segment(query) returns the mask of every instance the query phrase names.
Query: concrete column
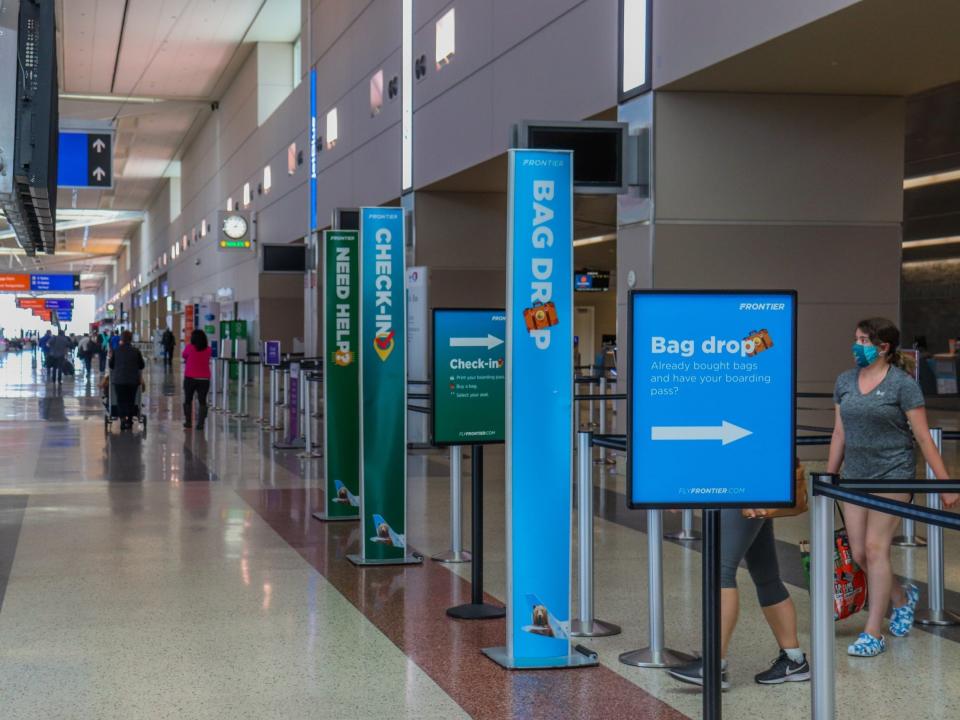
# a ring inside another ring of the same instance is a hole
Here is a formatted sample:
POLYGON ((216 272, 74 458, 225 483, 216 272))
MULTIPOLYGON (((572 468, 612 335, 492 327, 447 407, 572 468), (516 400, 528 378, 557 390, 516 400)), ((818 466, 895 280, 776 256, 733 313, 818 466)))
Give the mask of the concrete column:
MULTIPOLYGON (((878 314, 899 321, 904 110, 901 98, 865 96, 657 92, 652 96, 653 180, 648 225, 637 225, 636 208, 620 204, 619 278, 633 271, 636 287, 708 289, 797 289, 799 296, 798 390, 829 391, 838 372, 849 365, 848 348, 857 320, 878 314)), ((618 295, 621 311, 625 309, 627 282, 619 284, 618 295)), ((621 342, 626 340, 626 312, 620 312, 621 342)))

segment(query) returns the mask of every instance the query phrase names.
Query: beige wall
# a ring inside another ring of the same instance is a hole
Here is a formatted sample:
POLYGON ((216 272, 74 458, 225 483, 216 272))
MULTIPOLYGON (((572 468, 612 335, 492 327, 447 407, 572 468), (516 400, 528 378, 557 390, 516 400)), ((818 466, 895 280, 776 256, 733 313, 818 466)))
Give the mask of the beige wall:
POLYGON ((259 279, 259 300, 256 310, 256 333, 260 340, 280 340, 283 352, 293 352, 293 338, 303 339, 304 323, 304 291, 302 277, 296 275, 274 274, 260 274, 259 279))
POLYGON ((723 0, 722 4, 714 0, 653 0, 654 82, 658 88, 810 23, 839 10, 857 4, 860 0, 775 0, 723 0))
POLYGON ((652 224, 621 226, 618 239, 619 321, 625 345, 627 272, 636 272, 636 287, 695 289, 797 289, 799 300, 798 357, 799 390, 830 391, 837 373, 849 365, 849 345, 855 323, 867 315, 885 315, 899 319, 904 108, 902 99, 878 97, 672 93, 655 94, 652 224))

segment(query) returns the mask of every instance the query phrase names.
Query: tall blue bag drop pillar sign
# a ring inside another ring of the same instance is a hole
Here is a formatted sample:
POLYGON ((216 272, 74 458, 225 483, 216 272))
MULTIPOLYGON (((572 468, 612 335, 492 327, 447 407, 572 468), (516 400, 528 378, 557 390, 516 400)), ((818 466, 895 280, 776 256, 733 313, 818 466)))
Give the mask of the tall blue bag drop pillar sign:
POLYGON ((508 189, 506 391, 507 646, 482 651, 497 663, 512 669, 566 667, 596 664, 596 657, 572 650, 570 636, 571 598, 571 542, 573 435, 573 154, 568 151, 514 150, 509 151, 508 189))

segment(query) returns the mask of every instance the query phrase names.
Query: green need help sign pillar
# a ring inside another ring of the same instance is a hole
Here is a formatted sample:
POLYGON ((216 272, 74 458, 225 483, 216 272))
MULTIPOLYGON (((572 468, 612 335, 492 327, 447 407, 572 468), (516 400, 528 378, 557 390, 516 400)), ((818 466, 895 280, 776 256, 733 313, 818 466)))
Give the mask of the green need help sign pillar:
POLYGON ((360 370, 361 477, 360 492, 361 535, 362 553, 348 558, 356 564, 398 564, 420 562, 421 558, 411 556, 406 545, 406 403, 406 314, 404 216, 402 208, 360 208, 360 285, 361 289, 359 354, 360 370))
POLYGON ((360 504, 360 400, 358 346, 359 340, 360 251, 358 231, 325 231, 324 236, 324 322, 323 353, 325 380, 323 384, 324 402, 324 475, 326 487, 324 510, 314 516, 322 520, 354 520, 359 518, 360 504))

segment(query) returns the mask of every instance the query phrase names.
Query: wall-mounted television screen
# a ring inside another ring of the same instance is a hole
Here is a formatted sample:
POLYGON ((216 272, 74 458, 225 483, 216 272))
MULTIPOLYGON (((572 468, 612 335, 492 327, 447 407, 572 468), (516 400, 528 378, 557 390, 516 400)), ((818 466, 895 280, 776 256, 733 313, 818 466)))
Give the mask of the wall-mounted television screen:
POLYGON ((262 273, 304 273, 306 269, 306 247, 302 245, 278 244, 262 244, 262 273))
POLYGON ((610 275, 609 271, 599 270, 577 270, 574 275, 574 290, 578 292, 601 292, 609 290, 609 285, 610 275))

